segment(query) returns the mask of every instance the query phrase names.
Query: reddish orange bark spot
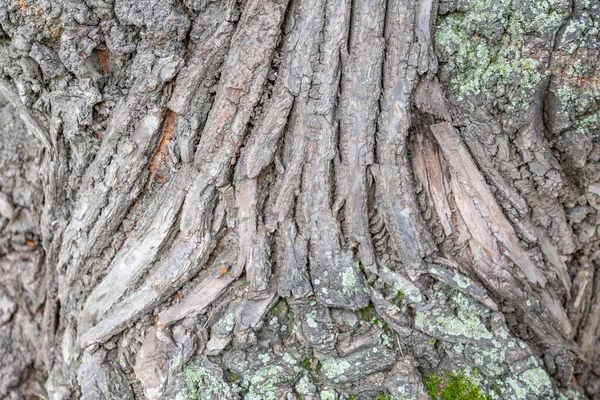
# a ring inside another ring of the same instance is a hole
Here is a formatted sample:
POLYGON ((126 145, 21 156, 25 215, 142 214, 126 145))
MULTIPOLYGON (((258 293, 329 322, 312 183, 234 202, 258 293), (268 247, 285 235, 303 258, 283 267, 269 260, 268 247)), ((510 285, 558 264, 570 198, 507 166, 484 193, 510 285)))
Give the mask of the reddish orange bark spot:
POLYGON ((226 274, 228 272, 229 268, 228 267, 224 267, 220 269, 218 273, 217 278, 219 278, 226 274))
POLYGON ((174 133, 174 125, 176 114, 170 110, 168 110, 164 120, 160 139, 159 143, 153 155, 152 156, 148 167, 151 173, 155 173, 159 170, 161 166, 166 164, 168 160, 166 154, 166 147, 172 137, 174 133))
POLYGON ((105 51, 101 49, 95 49, 96 54, 101 67, 101 71, 104 76, 109 70, 109 60, 107 55, 105 51))

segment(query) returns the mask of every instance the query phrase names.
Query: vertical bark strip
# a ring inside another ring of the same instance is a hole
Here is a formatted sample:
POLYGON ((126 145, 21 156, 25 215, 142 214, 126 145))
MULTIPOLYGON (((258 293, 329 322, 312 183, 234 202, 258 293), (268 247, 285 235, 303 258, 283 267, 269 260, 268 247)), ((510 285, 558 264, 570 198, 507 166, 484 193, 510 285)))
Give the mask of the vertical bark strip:
POLYGON ((365 270, 374 273, 377 269, 375 254, 369 231, 368 208, 368 168, 374 162, 374 147, 377 115, 379 110, 378 103, 380 94, 381 76, 384 48, 383 30, 385 19, 385 1, 366 1, 356 3, 349 38, 350 47, 344 65, 340 105, 340 138, 341 178, 337 185, 345 202, 344 210, 346 230, 349 234, 348 241, 353 245, 358 245, 361 263, 365 270))
MULTIPOLYGON (((401 256, 403 265, 408 273, 413 279, 423 272, 422 258, 430 254, 433 250, 430 235, 417 208, 413 177, 409 162, 407 145, 409 128, 411 124, 411 94, 415 88, 418 80, 419 50, 414 44, 414 34, 413 27, 416 17, 413 1, 394 0, 388 2, 385 29, 386 53, 383 71, 383 87, 380 114, 376 139, 376 153, 377 165, 373 170, 378 192, 378 201, 395 247, 401 256)), ((423 43, 423 51, 429 51, 427 43, 423 43)))
POLYGON ((336 152, 335 140, 337 129, 335 118, 335 108, 340 76, 340 53, 348 35, 344 28, 344 21, 350 6, 342 0, 328 2, 326 11, 327 21, 323 44, 320 50, 319 62, 313 74, 308 100, 303 108, 302 121, 302 128, 307 136, 306 148, 307 152, 306 161, 302 173, 302 193, 299 199, 300 205, 299 209, 305 222, 303 235, 308 238, 308 255, 311 280, 316 299, 322 305, 356 310, 369 305, 365 279, 354 259, 352 252, 344 248, 339 225, 334 215, 332 194, 334 182, 333 171, 333 162, 336 152))

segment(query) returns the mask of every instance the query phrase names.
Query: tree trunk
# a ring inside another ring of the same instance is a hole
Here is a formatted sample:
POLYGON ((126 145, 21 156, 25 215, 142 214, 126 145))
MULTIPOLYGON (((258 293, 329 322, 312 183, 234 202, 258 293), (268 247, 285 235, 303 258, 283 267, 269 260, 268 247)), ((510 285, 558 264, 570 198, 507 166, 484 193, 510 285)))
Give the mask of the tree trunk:
POLYGON ((600 399, 600 70, 600 4, 594 1, 306 0, 0 0, 0 8, 0 346, 0 397, 10 399, 38 396, 45 399, 368 399, 600 399))

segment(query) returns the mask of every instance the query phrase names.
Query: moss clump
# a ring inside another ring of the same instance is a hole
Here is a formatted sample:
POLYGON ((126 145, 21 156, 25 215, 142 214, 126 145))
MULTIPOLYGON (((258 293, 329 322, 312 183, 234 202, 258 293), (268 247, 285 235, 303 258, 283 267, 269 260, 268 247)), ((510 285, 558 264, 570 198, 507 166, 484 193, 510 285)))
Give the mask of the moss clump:
POLYGON ((383 393, 379 394, 376 398, 376 400, 391 400, 391 397, 385 393, 383 393))
POLYGON ((281 300, 271 309, 271 313, 278 317, 284 317, 288 308, 286 302, 283 300, 281 300))
POLYGON ((393 304, 398 307, 401 307, 402 303, 402 300, 404 296, 404 294, 402 291, 398 291, 396 296, 395 297, 392 301, 393 304))
POLYGON ((321 362, 319 361, 317 364, 316 371, 319 372, 322 370, 323 366, 321 362))
POLYGON ((424 380, 424 384, 431 399, 437 399, 438 397, 438 390, 439 384, 441 380, 435 373, 433 373, 426 376, 425 376, 424 380))
POLYGON ((391 328, 390 328, 388 324, 380 320, 380 319, 376 317, 374 318, 373 318, 368 322, 372 325, 374 325, 384 330, 387 334, 391 334, 393 332, 391 328))
POLYGON ((315 371, 315 368, 312 366, 315 365, 315 360, 311 358, 306 358, 301 364, 306 370, 312 373, 315 371))
POLYGON ((360 315, 361 313, 362 320, 367 321, 371 319, 370 317, 375 314, 375 309, 372 303, 371 302, 368 306, 360 310, 360 315))
POLYGON ((449 374, 442 377, 437 376, 434 372, 426 376, 424 380, 424 384, 432 400, 489 400, 490 398, 481 394, 480 388, 474 384, 470 379, 464 376, 449 374))

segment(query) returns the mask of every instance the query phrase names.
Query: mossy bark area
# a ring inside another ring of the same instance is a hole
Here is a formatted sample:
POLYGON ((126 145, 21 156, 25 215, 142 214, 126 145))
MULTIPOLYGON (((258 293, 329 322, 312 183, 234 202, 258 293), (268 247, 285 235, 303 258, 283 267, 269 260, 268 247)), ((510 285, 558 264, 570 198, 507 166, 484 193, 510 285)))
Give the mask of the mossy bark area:
POLYGON ((397 0, 136 0, 92 1, 0 0, 0 398, 16 399, 34 395, 46 399, 472 399, 600 399, 600 71, 600 4, 590 0, 409 1, 397 0))

